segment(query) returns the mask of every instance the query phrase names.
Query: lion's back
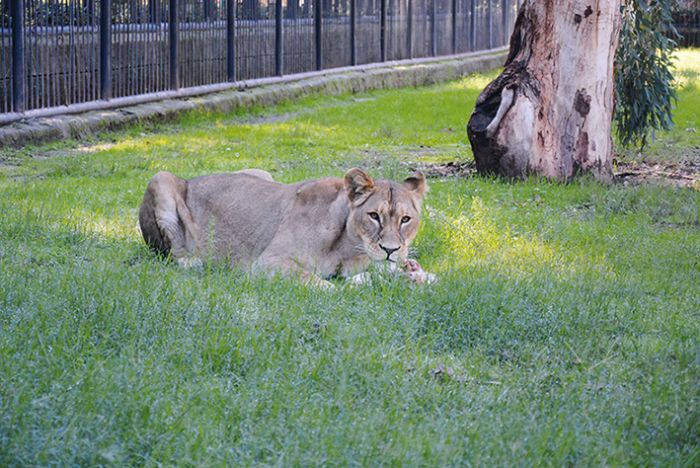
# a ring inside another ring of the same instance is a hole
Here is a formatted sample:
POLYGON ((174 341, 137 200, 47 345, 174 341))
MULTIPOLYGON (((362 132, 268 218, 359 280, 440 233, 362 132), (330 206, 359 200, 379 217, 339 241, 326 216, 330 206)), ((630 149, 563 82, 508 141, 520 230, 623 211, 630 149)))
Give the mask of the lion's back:
POLYGON ((293 187, 247 173, 223 173, 194 178, 188 181, 186 201, 195 222, 199 228, 204 250, 207 254, 219 257, 224 256, 230 258, 233 263, 250 263, 263 251, 273 238, 284 218, 284 214, 294 195, 293 187))

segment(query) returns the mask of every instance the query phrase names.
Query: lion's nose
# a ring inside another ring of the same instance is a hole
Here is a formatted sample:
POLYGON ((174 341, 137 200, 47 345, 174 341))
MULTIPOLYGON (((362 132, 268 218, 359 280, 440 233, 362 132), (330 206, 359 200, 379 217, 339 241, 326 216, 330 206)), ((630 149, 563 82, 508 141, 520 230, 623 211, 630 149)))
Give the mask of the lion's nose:
POLYGON ((400 249, 400 247, 396 247, 394 248, 385 246, 380 244, 379 247, 387 253, 387 258, 390 258, 391 254, 400 249))

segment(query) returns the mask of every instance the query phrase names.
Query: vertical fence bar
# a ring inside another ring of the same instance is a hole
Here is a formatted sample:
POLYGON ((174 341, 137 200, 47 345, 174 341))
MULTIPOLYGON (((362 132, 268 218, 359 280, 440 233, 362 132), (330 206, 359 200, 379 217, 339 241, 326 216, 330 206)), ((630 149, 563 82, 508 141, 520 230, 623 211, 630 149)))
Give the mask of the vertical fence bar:
POLYGON ((487 16, 488 26, 488 48, 491 49, 493 48, 493 14, 492 9, 493 0, 488 0, 487 16))
POLYGON ((502 0, 502 21, 503 41, 503 45, 508 45, 509 40, 508 31, 508 22, 509 0, 502 0))
POLYGON ((413 0, 407 0, 408 3, 407 8, 407 54, 409 59, 413 58, 413 46, 412 48, 413 42, 413 0))
POLYGON ((451 7, 451 15, 452 37, 452 53, 455 54, 457 53, 457 0, 452 0, 451 7))
POLYGON ((437 56, 437 40, 438 42, 437 33, 436 21, 437 11, 437 0, 430 0, 430 9, 431 7, 430 16, 431 42, 431 56, 437 56))
POLYGON ((470 48, 473 52, 476 48, 476 0, 470 0, 470 48))
POLYGON ((235 0, 227 0, 226 23, 226 56, 227 78, 228 82, 234 82, 236 79, 235 64, 235 0))
POLYGON ((170 89, 177 90, 179 86, 178 65, 178 0, 169 0, 169 38, 170 78, 170 89))
POLYGON ((314 0, 314 14, 315 48, 315 56, 316 70, 323 70, 322 43, 322 0, 314 0))
MULTIPOLYGON (((131 95, 168 88, 167 67, 163 59, 157 63, 157 83, 152 89, 148 81, 149 62, 140 51, 141 44, 158 38, 153 28, 164 38, 164 27, 168 27, 170 89, 193 85, 206 70, 190 63, 194 48, 220 37, 194 31, 209 31, 201 21, 202 17, 221 20, 216 26, 225 30, 226 80, 236 81, 238 73, 245 77, 246 62, 237 63, 235 53, 236 27, 236 0, 226 0, 225 22, 219 10, 219 0, 204 0, 192 11, 193 1, 183 5, 182 16, 179 10, 182 0, 169 0, 169 18, 161 18, 165 0, 132 0, 115 3, 111 0, 20 0, 6 0, 10 25, 6 61, 9 69, 4 109, 17 112, 69 103, 131 95), (39 17, 50 6, 66 6, 66 13, 54 23, 39 17), (88 61, 99 48, 99 70, 82 65, 86 55, 88 61), (53 51, 69 44, 71 56, 64 56, 53 51), (91 18, 99 25, 99 32, 86 26, 95 26, 91 18), (90 83, 85 85, 81 80, 89 75, 90 83), (99 40, 94 42, 88 35, 88 31, 99 40), (40 70, 35 74, 35 61, 40 70), (179 41, 181 25, 183 41, 179 41)), ((401 46, 405 45, 408 57, 443 54, 464 51, 468 40, 472 50, 507 44, 518 4, 516 0, 456 0, 401 0, 374 0, 367 13, 359 0, 345 0, 349 2, 350 63, 354 65, 363 61, 363 52, 372 51, 370 60, 377 61, 377 39, 382 62, 402 55, 401 46), (391 6, 392 18, 387 17, 391 6)), ((271 13, 275 15, 274 73, 279 76, 293 71, 297 61, 289 59, 297 50, 294 43, 284 40, 302 24, 293 24, 292 0, 285 9, 285 0, 275 0, 274 14, 270 3, 264 19, 257 16, 245 20, 243 32, 266 44, 264 54, 250 54, 250 61, 265 60, 264 76, 272 75, 271 50, 272 28, 271 13)), ((341 18, 330 10, 346 4, 341 0, 309 0, 303 24, 304 46, 297 55, 304 58, 304 72, 312 67, 312 40, 315 45, 315 68, 322 71, 325 66, 335 66, 334 55, 324 56, 324 31, 328 40, 337 36, 343 44, 325 44, 327 54, 339 49, 347 53, 347 38, 336 32, 336 25, 342 25, 342 34, 348 34, 348 17, 341 18), (313 10, 313 40, 310 36, 311 28, 309 5, 313 10), (324 8, 331 19, 323 20, 324 8)), ((222 62, 217 62, 216 80, 223 80, 222 62)), ((160 53, 153 52, 154 63, 160 53)))
POLYGON ((356 4, 356 0, 350 0, 350 43, 351 65, 353 66, 357 65, 356 48, 356 31, 357 23, 356 10, 357 6, 356 4))
POLYGON ((387 23, 386 25, 387 17, 387 0, 381 0, 380 5, 380 61, 385 63, 387 56, 386 52, 387 50, 387 23))
POLYGON ((94 21, 94 0, 85 0, 85 2, 84 3, 87 17, 86 18, 88 24, 92 25, 94 21))
POLYGON ((112 45, 111 22, 111 0, 102 0, 100 3, 100 40, 99 44, 100 50, 100 97, 104 100, 108 100, 112 98, 112 45))
POLYGON ((148 19, 150 23, 160 23, 160 14, 159 9, 160 5, 159 0, 148 0, 147 6, 148 10, 148 19))
POLYGON ((25 109, 25 74, 24 39, 24 0, 11 0, 11 27, 12 43, 11 47, 12 51, 12 99, 13 111, 22 113, 25 109))
POLYGON ((275 74, 278 76, 282 76, 283 72, 283 55, 284 51, 283 46, 283 17, 282 0, 275 0, 275 74))

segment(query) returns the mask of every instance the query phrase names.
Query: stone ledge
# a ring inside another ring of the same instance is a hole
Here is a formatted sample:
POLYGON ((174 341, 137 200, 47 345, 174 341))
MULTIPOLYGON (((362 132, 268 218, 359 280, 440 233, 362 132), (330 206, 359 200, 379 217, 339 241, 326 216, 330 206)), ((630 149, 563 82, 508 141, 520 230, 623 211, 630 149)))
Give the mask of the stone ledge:
POLYGON ((65 138, 79 138, 105 131, 116 129, 139 122, 155 122, 172 120, 190 111, 199 110, 214 112, 228 112, 254 106, 268 106, 312 95, 326 95, 333 96, 348 93, 358 93, 372 90, 424 86, 457 79, 470 73, 488 71, 502 66, 508 50, 500 49, 477 54, 471 54, 452 58, 389 64, 385 66, 370 66, 349 70, 345 69, 337 72, 329 71, 307 78, 300 79, 290 75, 288 81, 242 89, 233 89, 199 96, 164 100, 114 109, 89 111, 81 114, 25 119, 0 128, 0 146, 17 147, 32 143, 36 143, 65 138))

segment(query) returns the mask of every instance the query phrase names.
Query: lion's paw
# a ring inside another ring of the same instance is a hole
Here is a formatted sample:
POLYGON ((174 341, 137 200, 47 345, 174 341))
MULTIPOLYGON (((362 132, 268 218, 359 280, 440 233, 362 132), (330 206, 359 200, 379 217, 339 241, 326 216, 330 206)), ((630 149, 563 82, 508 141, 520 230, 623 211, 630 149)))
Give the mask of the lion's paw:
POLYGON ((192 257, 183 257, 177 259, 178 265, 182 267, 187 269, 194 268, 198 268, 203 266, 203 262, 200 258, 192 257))
POLYGON ((370 274, 367 272, 354 275, 347 279, 349 284, 355 286, 362 285, 370 283, 372 279, 370 274))

